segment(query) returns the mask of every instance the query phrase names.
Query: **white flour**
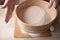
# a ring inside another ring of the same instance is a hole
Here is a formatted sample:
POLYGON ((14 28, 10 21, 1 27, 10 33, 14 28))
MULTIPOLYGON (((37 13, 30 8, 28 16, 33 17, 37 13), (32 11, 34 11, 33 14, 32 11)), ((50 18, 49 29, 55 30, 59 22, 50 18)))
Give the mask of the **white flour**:
POLYGON ((28 8, 27 8, 24 13, 24 22, 31 24, 41 25, 49 23, 51 19, 50 18, 49 14, 44 10, 38 6, 32 6, 28 8))

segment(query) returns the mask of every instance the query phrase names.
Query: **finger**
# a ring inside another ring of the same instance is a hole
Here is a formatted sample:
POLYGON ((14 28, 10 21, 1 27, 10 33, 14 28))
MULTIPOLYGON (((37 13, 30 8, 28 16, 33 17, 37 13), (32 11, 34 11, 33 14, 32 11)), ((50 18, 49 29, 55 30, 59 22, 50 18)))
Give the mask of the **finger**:
POLYGON ((8 22, 12 16, 15 6, 16 5, 10 5, 12 6, 8 6, 7 10, 6 19, 5 17, 5 22, 8 23, 8 22))
POLYGON ((8 8, 7 13, 5 19, 5 21, 7 24, 12 15, 12 11, 11 13, 9 9, 8 8))
POLYGON ((49 4, 49 8, 51 8, 55 0, 50 0, 49 4))
POLYGON ((2 8, 6 8, 9 2, 9 0, 6 0, 4 3, 4 4, 2 8))
POLYGON ((5 18, 5 22, 8 23, 9 19, 7 18, 5 18))

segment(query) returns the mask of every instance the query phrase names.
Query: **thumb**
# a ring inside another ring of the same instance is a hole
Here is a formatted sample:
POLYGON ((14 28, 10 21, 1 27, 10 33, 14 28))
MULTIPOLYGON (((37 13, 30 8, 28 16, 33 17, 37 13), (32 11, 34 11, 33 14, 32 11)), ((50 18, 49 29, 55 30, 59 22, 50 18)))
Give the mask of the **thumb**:
POLYGON ((6 8, 8 4, 9 0, 6 0, 3 5, 2 8, 6 8))

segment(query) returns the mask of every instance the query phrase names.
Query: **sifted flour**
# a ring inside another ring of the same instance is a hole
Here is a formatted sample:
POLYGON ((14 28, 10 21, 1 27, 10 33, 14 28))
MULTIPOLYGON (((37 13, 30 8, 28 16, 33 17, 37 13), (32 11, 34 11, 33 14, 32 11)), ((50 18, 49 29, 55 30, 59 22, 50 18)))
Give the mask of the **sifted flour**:
POLYGON ((51 19, 49 14, 44 10, 40 7, 38 6, 32 6, 28 8, 27 8, 24 13, 23 16, 24 14, 24 22, 29 23, 27 24, 32 24, 41 25, 49 23, 51 19))

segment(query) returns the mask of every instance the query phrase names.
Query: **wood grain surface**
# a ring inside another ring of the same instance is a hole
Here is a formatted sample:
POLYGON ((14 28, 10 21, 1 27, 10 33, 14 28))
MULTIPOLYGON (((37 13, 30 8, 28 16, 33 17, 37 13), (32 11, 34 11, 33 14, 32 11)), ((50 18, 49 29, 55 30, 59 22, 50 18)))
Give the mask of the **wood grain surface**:
MULTIPOLYGON (((21 33, 17 20, 16 20, 14 33, 14 37, 19 38, 30 38, 32 37, 28 34, 25 34, 21 33)), ((49 29, 48 31, 41 33, 39 34, 41 34, 40 37, 50 37, 51 35, 51 33, 49 29)))

